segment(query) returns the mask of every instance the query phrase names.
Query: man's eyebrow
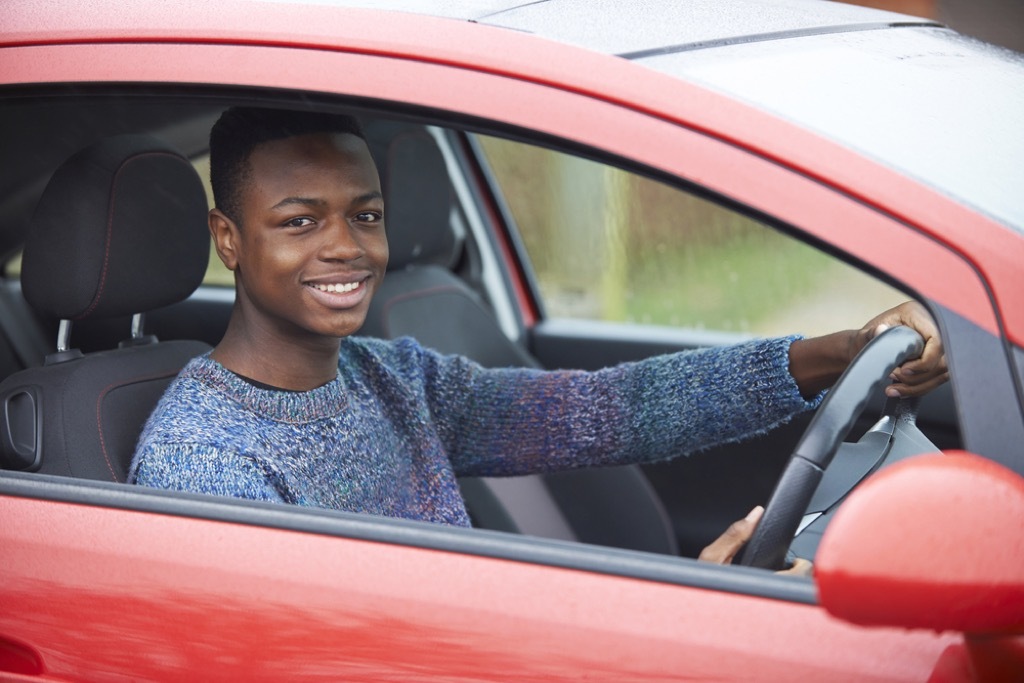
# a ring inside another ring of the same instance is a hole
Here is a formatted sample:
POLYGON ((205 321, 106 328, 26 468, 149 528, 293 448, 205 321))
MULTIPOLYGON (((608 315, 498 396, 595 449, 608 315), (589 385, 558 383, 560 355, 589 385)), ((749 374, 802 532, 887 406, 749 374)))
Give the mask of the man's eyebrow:
POLYGON ((353 203, 361 203, 376 199, 383 199, 383 196, 381 192, 375 190, 370 192, 366 193, 355 198, 353 203))
POLYGON ((317 207, 325 205, 326 201, 322 199, 300 197, 294 196, 292 197, 288 197, 280 201, 271 208, 276 209, 292 205, 300 205, 304 206, 317 207))
MULTIPOLYGON (((313 207, 320 207, 327 204, 326 200, 317 198, 312 198, 293 196, 281 200, 271 208, 277 209, 293 205, 297 205, 313 207)), ((374 190, 358 196, 353 199, 353 203, 362 203, 377 199, 383 200, 383 196, 380 191, 374 190)))

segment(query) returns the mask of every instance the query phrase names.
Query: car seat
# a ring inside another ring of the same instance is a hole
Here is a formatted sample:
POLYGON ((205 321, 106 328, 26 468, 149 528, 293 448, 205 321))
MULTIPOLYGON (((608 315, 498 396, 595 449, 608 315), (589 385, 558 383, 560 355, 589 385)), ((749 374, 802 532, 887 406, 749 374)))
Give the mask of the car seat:
POLYGON ((44 364, 15 373, 0 383, 0 463, 4 468, 108 481, 124 481, 140 429, 169 383, 189 359, 210 349, 207 344, 190 341, 160 342, 143 330, 145 312, 186 299, 201 283, 209 258, 209 238, 206 226, 207 204, 203 185, 188 159, 158 139, 139 134, 107 138, 70 157, 53 175, 38 204, 24 248, 21 275, 23 295, 41 316, 60 320, 56 352, 46 356, 44 364), (118 348, 86 354, 69 346, 73 322, 130 316, 133 323, 118 348))
MULTIPOLYGON (((376 293, 360 334, 389 338, 411 335, 424 345, 444 353, 464 355, 487 367, 540 366, 537 360, 505 335, 482 297, 453 272, 464 247, 452 224, 453 196, 445 159, 435 140, 425 129, 405 124, 384 123, 368 127, 367 134, 381 173, 386 205, 390 256, 387 274, 376 293)), ((676 555, 679 549, 667 513, 639 466, 626 466, 511 478, 463 478, 460 483, 472 521, 480 527, 676 555)))

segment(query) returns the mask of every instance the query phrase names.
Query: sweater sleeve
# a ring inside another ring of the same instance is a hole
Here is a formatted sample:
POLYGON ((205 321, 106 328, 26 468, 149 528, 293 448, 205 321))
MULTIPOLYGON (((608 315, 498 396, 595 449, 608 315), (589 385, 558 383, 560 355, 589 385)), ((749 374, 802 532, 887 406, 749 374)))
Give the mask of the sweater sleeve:
POLYGON ((268 476, 253 459, 209 446, 192 444, 158 445, 153 444, 137 454, 128 478, 129 482, 149 487, 273 502, 289 502, 272 484, 268 476))
POLYGON ((797 336, 667 355, 593 372, 520 369, 485 369, 463 358, 442 356, 421 349, 427 400, 457 475, 515 475, 586 467, 657 461, 760 434, 817 405, 821 396, 806 402, 788 370, 788 349, 797 336))

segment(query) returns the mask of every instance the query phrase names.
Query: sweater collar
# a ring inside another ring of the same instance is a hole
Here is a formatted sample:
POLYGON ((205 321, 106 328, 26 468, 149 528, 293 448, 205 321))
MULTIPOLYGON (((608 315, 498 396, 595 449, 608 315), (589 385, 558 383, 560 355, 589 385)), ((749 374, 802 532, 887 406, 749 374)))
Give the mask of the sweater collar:
POLYGON ((302 392, 274 390, 257 387, 238 376, 210 357, 209 352, 192 360, 181 372, 180 377, 197 381, 223 394, 256 414, 277 421, 291 423, 306 423, 335 416, 347 408, 347 400, 340 374, 326 384, 311 390, 302 392))

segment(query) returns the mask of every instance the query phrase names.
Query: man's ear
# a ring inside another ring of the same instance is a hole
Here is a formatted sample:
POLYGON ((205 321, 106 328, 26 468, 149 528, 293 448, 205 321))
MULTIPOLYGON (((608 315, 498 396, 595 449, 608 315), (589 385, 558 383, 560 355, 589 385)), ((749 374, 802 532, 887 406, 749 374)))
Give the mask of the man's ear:
POLYGON ((208 218, 209 229, 218 255, 227 269, 234 271, 238 264, 238 248, 240 241, 239 228, 231 219, 218 209, 214 208, 209 211, 208 218))

